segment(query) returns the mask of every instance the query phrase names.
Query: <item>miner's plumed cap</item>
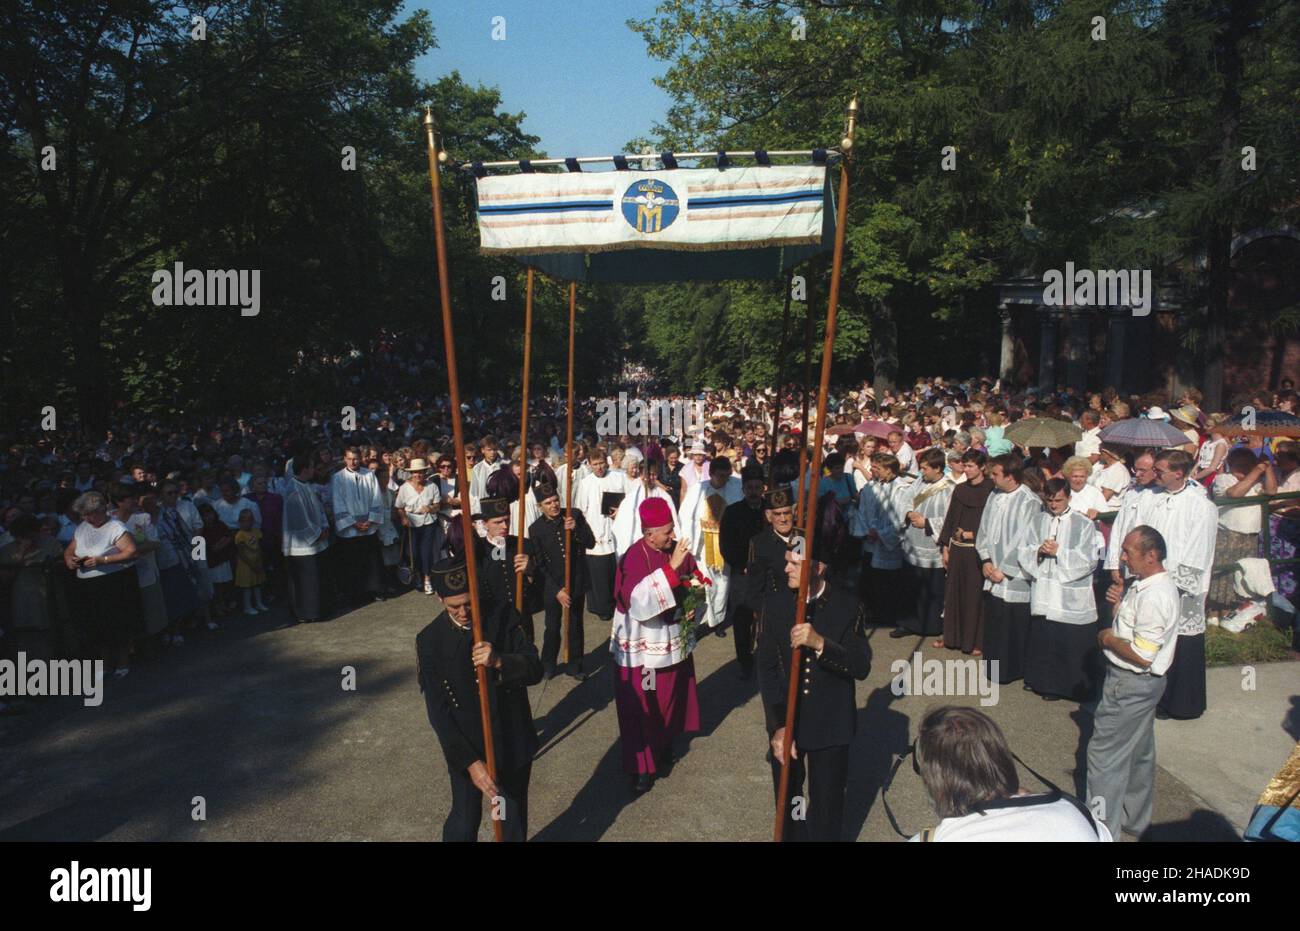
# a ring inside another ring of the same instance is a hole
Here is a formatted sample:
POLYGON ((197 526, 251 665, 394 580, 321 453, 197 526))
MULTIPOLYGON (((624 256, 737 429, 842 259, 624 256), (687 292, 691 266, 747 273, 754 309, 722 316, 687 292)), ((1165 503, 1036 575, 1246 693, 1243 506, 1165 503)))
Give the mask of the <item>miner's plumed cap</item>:
POLYGON ((771 489, 764 494, 764 507, 771 510, 775 510, 789 507, 793 507, 793 498, 792 493, 788 486, 783 485, 776 488, 771 489))
POLYGON ((430 567, 435 589, 441 598, 445 598, 466 593, 468 589, 468 576, 464 559, 445 559, 430 567))

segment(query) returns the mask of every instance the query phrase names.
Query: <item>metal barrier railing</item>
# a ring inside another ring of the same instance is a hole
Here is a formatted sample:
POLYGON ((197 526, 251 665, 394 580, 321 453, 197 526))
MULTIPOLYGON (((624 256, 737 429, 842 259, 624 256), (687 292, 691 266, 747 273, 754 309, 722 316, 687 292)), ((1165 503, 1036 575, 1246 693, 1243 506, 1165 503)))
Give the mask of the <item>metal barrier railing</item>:
MULTIPOLYGON (((1228 509, 1240 507, 1257 506, 1262 510, 1261 519, 1262 558, 1268 559, 1271 570, 1279 566, 1300 565, 1300 556, 1286 559, 1275 558, 1271 555, 1272 549, 1272 529, 1269 517, 1274 514, 1272 506, 1276 501, 1293 500, 1300 502, 1300 492, 1286 492, 1237 498, 1211 498, 1212 503, 1218 508, 1228 509)), ((1236 561, 1221 563, 1216 560, 1211 570, 1211 576, 1219 576, 1235 569, 1236 561)), ((1115 517, 1116 511, 1098 515, 1097 522, 1112 523, 1115 517)), ((1293 518, 1300 526, 1300 516, 1293 518)), ((1300 529, 1296 535, 1300 539, 1300 529)))

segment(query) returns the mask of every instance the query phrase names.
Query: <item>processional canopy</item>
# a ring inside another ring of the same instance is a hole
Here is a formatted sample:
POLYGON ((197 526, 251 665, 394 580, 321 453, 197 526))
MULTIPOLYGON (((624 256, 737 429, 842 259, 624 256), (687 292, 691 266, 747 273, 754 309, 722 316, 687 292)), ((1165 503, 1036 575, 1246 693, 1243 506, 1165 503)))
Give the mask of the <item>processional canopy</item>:
MULTIPOLYGON (((475 164, 477 207, 482 253, 508 255, 553 277, 571 281, 628 283, 775 278, 833 246, 835 215, 824 150, 815 151, 811 165, 770 165, 766 153, 757 153, 759 165, 732 166, 723 152, 716 156, 721 167, 675 168, 636 171, 628 165, 640 157, 546 160, 568 165, 568 173, 536 171, 537 162, 503 163, 521 168, 520 173, 488 175, 484 166, 475 164), (580 162, 612 161, 616 171, 582 171, 580 162)), ((656 157, 665 165, 676 166, 676 158, 669 153, 656 157)))

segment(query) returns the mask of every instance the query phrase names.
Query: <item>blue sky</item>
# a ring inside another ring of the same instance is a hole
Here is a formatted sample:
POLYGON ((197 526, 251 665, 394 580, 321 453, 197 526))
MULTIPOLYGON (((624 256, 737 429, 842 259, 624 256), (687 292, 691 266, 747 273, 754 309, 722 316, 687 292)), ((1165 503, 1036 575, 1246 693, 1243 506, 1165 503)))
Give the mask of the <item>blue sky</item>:
POLYGON ((655 0, 429 0, 408 3, 407 10, 428 10, 439 46, 417 62, 418 76, 431 81, 456 69, 468 83, 498 87, 505 112, 525 112, 524 130, 541 138, 540 148, 553 157, 611 154, 621 152, 629 139, 649 134, 655 121, 662 119, 670 103, 669 96, 651 82, 666 69, 666 63, 649 59, 642 38, 626 26, 627 19, 649 17, 656 5, 655 0), (492 40, 494 16, 505 16, 505 41, 492 40))

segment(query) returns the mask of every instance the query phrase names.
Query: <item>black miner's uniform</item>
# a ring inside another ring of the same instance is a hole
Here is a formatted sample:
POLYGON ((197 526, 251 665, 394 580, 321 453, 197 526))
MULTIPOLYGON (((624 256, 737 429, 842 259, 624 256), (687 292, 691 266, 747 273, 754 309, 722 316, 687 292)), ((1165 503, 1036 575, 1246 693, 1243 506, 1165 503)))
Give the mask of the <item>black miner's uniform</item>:
POLYGON ((730 569, 729 594, 728 614, 731 619, 737 660, 747 675, 753 665, 753 645, 754 613, 746 596, 747 580, 745 576, 750 554, 750 543, 766 526, 761 500, 756 508, 743 499, 726 507, 720 520, 719 543, 722 556, 730 569))
MULTIPOLYGON (((556 599, 557 593, 565 587, 564 514, 563 509, 556 518, 539 517, 530 527, 529 535, 544 583, 545 628, 541 658, 544 664, 554 664, 557 660, 561 642, 562 607, 556 599)), ((584 656, 583 619, 585 608, 585 593, 589 586, 586 569, 585 550, 595 546, 595 538, 581 511, 574 507, 572 514, 576 524, 570 534, 573 548, 568 589, 571 600, 569 634, 570 662, 581 663, 584 656)))
POLYGON ((793 548, 796 538, 802 538, 802 534, 795 528, 787 541, 779 536, 769 524, 751 540, 745 579, 747 600, 755 616, 757 634, 761 637, 762 622, 768 603, 774 600, 778 605, 794 598, 787 581, 786 568, 786 554, 793 548))
MULTIPOLYGON (((419 680, 431 724, 436 732, 448 766, 452 789, 452 806, 443 828, 443 842, 475 842, 482 816, 483 795, 471 781, 467 768, 477 760, 486 762, 476 675, 471 656, 473 632, 454 623, 445 611, 419 633, 416 639, 419 680)), ((527 793, 533 755, 539 745, 525 687, 541 680, 542 671, 535 647, 528 641, 512 607, 501 606, 491 611, 484 609, 483 637, 502 658, 502 669, 489 671, 489 693, 498 787, 504 799, 503 837, 511 841, 527 839, 527 793)))
MULTIPOLYGON (((806 610, 806 621, 826 640, 821 657, 808 647, 803 648, 794 736, 797 758, 792 760, 784 837, 791 840, 840 841, 850 745, 856 726, 855 681, 867 678, 872 654, 866 639, 857 634, 858 600, 854 588, 832 577, 806 610), (804 796, 806 821, 792 820, 794 798, 804 796), (808 787, 806 795, 803 790, 806 774, 808 787)), ((787 588, 789 595, 785 599, 769 598, 758 643, 758 670, 769 738, 784 725, 791 653, 790 632, 793 627, 797 592, 787 588)), ((775 788, 779 788, 780 764, 768 748, 775 788)))
MULTIPOLYGON (((484 538, 476 536, 477 575, 480 581, 480 594, 493 606, 504 604, 513 608, 515 604, 515 586, 517 577, 513 567, 518 541, 516 536, 506 535, 502 559, 495 558, 495 548, 484 538)), ((531 557, 530 574, 524 575, 524 597, 521 624, 530 643, 536 644, 533 616, 541 607, 541 591, 537 576, 537 560, 531 541, 526 539, 524 543, 524 555, 531 557)), ((490 612, 489 604, 485 603, 482 610, 490 612)))

